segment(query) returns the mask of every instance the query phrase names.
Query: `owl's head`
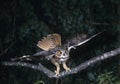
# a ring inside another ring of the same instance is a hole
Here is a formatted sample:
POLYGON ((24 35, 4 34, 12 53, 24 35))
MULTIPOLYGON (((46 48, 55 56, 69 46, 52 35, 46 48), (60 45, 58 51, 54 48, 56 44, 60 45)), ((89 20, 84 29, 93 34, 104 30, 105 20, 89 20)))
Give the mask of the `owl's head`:
POLYGON ((56 50, 55 56, 59 58, 62 57, 67 57, 69 54, 69 52, 65 50, 58 50, 57 52, 56 50))

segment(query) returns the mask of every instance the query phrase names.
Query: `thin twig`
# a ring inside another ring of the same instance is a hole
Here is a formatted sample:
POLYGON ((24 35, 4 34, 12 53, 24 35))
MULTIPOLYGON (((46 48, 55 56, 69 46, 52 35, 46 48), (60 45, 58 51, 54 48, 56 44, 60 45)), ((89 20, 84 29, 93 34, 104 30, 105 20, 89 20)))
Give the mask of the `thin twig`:
POLYGON ((5 55, 3 54, 7 53, 8 50, 12 47, 14 43, 11 43, 1 54, 0 52, 0 56, 5 55))

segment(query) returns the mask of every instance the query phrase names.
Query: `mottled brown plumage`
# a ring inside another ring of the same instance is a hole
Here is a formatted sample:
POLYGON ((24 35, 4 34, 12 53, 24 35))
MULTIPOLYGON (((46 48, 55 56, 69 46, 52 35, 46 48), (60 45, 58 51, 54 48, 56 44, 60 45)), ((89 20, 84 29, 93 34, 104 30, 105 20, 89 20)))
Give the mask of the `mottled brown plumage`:
POLYGON ((39 40, 37 46, 42 49, 47 51, 55 48, 59 46, 61 46, 61 36, 58 34, 50 34, 46 37, 44 37, 40 42, 39 40))

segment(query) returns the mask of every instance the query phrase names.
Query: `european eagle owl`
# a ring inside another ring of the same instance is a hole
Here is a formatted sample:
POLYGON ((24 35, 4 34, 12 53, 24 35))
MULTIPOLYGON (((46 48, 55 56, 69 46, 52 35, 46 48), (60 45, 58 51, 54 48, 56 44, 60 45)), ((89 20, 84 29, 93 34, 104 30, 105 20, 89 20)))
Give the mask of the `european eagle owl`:
POLYGON ((13 60, 24 59, 28 60, 26 59, 31 58, 38 56, 36 57, 44 57, 51 61, 56 67, 55 73, 57 77, 58 76, 60 72, 60 66, 61 64, 66 71, 71 71, 69 67, 68 67, 66 63, 69 58, 70 55, 69 54, 71 49, 76 49, 76 47, 81 45, 87 42, 98 35, 102 33, 103 32, 100 32, 90 37, 86 37, 88 36, 85 34, 76 35, 75 37, 71 38, 66 40, 64 44, 61 43, 61 35, 56 33, 52 34, 50 34, 45 37, 39 41, 38 40, 37 46, 43 50, 44 51, 41 51, 33 55, 28 56, 30 55, 24 56, 13 60))

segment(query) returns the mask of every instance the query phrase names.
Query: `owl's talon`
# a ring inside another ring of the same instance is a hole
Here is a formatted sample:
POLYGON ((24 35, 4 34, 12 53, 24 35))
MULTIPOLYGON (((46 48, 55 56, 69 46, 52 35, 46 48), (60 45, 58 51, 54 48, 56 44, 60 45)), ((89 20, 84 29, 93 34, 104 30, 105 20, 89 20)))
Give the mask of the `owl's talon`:
POLYGON ((65 72, 70 72, 72 70, 69 68, 64 69, 67 71, 65 72))
POLYGON ((70 72, 72 70, 65 64, 67 63, 63 63, 63 68, 64 68, 66 72, 70 72))
POLYGON ((55 76, 59 76, 59 71, 56 71, 55 69, 55 76))

